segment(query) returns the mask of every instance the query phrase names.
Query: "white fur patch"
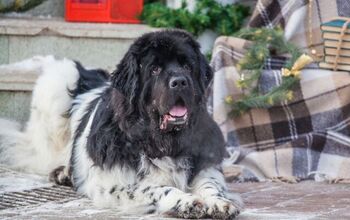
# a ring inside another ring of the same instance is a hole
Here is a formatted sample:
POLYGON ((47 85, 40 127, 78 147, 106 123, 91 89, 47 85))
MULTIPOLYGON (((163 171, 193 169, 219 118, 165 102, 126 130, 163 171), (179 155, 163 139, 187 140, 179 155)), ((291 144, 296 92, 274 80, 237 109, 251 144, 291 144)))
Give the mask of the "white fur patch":
POLYGON ((9 128, 3 126, 4 121, 0 122, 0 136, 2 136, 1 149, 3 158, 11 158, 11 160, 7 160, 9 166, 13 168, 40 174, 47 174, 55 168, 66 163, 70 153, 66 148, 67 143, 70 138, 69 125, 69 120, 64 116, 68 111, 71 105, 72 100, 68 93, 68 89, 74 89, 79 75, 74 62, 68 59, 56 60, 51 56, 47 57, 36 57, 31 60, 24 61, 26 68, 30 68, 41 69, 41 74, 34 88, 32 97, 30 118, 25 127, 23 132, 17 127, 13 126, 9 128), (11 137, 11 141, 10 139, 5 137, 11 137))

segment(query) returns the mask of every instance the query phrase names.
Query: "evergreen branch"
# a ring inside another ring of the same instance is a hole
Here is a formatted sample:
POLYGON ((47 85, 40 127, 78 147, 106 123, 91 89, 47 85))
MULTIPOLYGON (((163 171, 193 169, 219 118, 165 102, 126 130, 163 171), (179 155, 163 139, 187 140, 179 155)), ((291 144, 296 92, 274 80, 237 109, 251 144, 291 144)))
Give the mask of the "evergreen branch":
POLYGON ((293 97, 292 87, 301 80, 295 76, 283 76, 281 85, 273 88, 266 94, 259 94, 258 83, 260 79, 265 62, 265 60, 273 55, 284 54, 288 54, 289 58, 284 67, 290 69, 301 55, 300 49, 291 43, 284 41, 283 31, 279 28, 274 29, 264 28, 251 28, 249 29, 243 29, 236 33, 236 36, 242 38, 253 41, 253 45, 249 48, 244 58, 240 60, 237 66, 239 71, 247 76, 237 82, 237 86, 250 92, 238 100, 234 100, 230 95, 226 100, 227 104, 229 104, 232 109, 229 113, 229 117, 236 117, 241 115, 252 108, 267 108, 272 106, 277 103, 285 101, 290 101, 293 97))
POLYGON ((291 100, 293 96, 292 91, 293 86, 300 80, 295 77, 285 77, 285 78, 280 86, 274 88, 269 92, 263 95, 255 94, 253 93, 245 96, 241 99, 236 101, 231 104, 232 109, 229 113, 229 117, 236 117, 241 115, 252 108, 267 108, 272 106, 276 103, 286 100, 291 100))
POLYGON ((186 30, 197 36, 207 29, 213 30, 220 35, 231 35, 240 29, 244 20, 249 14, 249 7, 238 4, 228 5, 224 6, 214 0, 197 0, 196 7, 192 13, 186 8, 187 6, 184 1, 181 8, 175 9, 168 8, 163 3, 153 3, 145 4, 140 18, 147 24, 154 27, 177 28, 185 29, 186 30))

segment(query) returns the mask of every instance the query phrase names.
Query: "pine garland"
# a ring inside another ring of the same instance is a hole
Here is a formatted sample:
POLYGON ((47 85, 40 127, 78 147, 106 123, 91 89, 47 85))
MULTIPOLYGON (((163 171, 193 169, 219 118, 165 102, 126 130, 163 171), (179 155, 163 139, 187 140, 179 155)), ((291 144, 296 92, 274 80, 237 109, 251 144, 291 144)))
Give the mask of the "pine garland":
POLYGON ((173 9, 166 7, 166 5, 159 2, 145 4, 143 11, 140 17, 142 21, 149 25, 154 27, 177 28, 184 29, 196 36, 200 35, 204 30, 209 29, 213 30, 220 35, 231 35, 240 29, 244 20, 249 14, 249 7, 238 4, 228 5, 224 6, 214 0, 196 0, 196 7, 192 13, 187 8, 185 1, 184 0, 180 9, 173 9))
POLYGON ((237 37, 243 38, 254 42, 242 60, 237 64, 237 68, 243 78, 237 81, 237 86, 247 92, 239 100, 234 100, 232 96, 226 97, 226 103, 231 106, 230 117, 235 117, 239 116, 253 108, 265 108, 270 107, 277 103, 284 101, 289 101, 293 99, 293 93, 292 89, 300 80, 299 76, 300 72, 300 69, 312 61, 308 56, 302 55, 301 51, 294 45, 284 40, 283 32, 281 28, 272 29, 264 28, 252 28, 248 29, 243 29, 236 34, 237 37), (289 58, 286 64, 282 70, 283 73, 281 85, 271 89, 267 94, 260 94, 258 86, 258 82, 261 76, 265 60, 275 54, 288 54, 289 58))

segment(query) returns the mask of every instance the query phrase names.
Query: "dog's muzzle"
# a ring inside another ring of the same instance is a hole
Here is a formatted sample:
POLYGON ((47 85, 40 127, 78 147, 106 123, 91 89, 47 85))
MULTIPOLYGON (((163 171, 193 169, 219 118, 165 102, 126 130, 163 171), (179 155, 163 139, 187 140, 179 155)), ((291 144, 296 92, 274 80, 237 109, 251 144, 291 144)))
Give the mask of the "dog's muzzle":
POLYGON ((183 100, 183 99, 180 98, 176 101, 175 105, 170 108, 169 112, 165 114, 160 116, 160 129, 164 131, 176 130, 180 130, 183 126, 185 126, 188 120, 188 109, 185 104, 183 100))

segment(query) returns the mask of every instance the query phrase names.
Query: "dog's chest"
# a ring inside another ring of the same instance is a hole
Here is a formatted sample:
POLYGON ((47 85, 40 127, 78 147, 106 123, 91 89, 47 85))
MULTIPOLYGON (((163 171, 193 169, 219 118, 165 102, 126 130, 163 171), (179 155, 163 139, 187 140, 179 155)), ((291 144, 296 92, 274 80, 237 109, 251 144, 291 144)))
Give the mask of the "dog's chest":
POLYGON ((188 158, 175 159, 167 156, 160 158, 156 158, 152 159, 145 156, 141 156, 141 164, 139 172, 146 181, 152 182, 152 184, 156 184, 173 186, 182 190, 186 191, 191 167, 188 158))

